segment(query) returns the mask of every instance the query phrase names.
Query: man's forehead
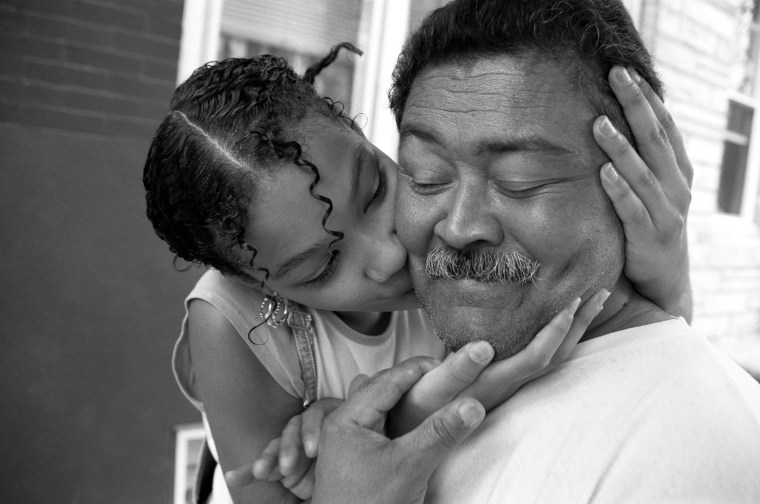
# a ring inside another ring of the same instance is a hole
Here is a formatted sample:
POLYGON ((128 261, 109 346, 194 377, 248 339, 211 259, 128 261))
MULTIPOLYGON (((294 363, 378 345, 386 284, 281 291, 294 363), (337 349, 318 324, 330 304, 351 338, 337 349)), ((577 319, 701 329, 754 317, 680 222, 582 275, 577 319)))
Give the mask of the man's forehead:
POLYGON ((417 75, 414 82, 421 76, 429 72, 444 68, 449 77, 456 79, 461 79, 481 77, 499 71, 510 73, 515 72, 526 75, 542 73, 549 69, 562 71, 567 75, 571 75, 579 62, 576 55, 563 49, 558 49, 557 53, 542 52, 538 50, 528 49, 505 53, 486 53, 447 58, 430 63, 422 68, 417 75))
POLYGON ((442 120, 450 114, 456 115, 458 121, 466 121, 476 116, 506 114, 508 119, 518 117, 516 120, 532 122, 543 117, 557 119, 557 112, 570 116, 591 116, 596 114, 588 100, 569 79, 562 65, 549 61, 500 56, 479 59, 475 61, 443 63, 426 69, 414 80, 401 123, 401 131, 409 122, 442 120))
MULTIPOLYGON (((503 55, 464 61, 453 61, 428 67, 418 75, 413 84, 406 102, 401 124, 417 119, 428 120, 432 118, 441 119, 450 113, 455 114, 465 113, 470 114, 504 113, 527 120, 549 117, 554 118, 556 109, 582 116, 596 115, 594 108, 585 95, 569 77, 564 65, 546 59, 524 58, 503 55)), ((460 117, 460 121, 468 119, 460 117)))

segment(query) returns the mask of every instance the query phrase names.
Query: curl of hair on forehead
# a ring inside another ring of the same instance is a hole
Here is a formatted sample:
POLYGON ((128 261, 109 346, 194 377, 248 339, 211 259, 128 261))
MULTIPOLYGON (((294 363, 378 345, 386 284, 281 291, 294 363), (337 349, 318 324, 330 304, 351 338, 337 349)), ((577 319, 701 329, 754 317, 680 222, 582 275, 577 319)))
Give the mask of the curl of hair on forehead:
POLYGON ((328 247, 332 256, 338 253, 334 248, 335 243, 343 239, 344 235, 342 232, 328 229, 326 224, 334 208, 331 199, 323 195, 316 192, 315 189, 320 180, 320 175, 317 166, 302 157, 302 147, 296 140, 284 141, 271 138, 266 132, 260 131, 254 131, 254 134, 259 136, 265 144, 269 145, 279 158, 285 158, 290 160, 298 167, 309 170, 312 175, 312 179, 309 185, 309 194, 314 198, 324 203, 327 207, 322 215, 321 224, 326 233, 333 237, 328 247))

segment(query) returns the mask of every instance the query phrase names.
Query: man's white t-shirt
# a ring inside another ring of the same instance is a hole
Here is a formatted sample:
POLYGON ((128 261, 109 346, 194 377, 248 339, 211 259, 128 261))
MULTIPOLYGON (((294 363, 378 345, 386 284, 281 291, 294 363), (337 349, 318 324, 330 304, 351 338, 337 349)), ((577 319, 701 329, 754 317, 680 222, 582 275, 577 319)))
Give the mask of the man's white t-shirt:
POLYGON ((578 345, 566 362, 548 374, 526 385, 504 404, 491 412, 478 430, 446 458, 429 483, 426 502, 459 504, 518 503, 760 503, 760 385, 701 337, 695 335, 681 318, 605 335, 578 345))

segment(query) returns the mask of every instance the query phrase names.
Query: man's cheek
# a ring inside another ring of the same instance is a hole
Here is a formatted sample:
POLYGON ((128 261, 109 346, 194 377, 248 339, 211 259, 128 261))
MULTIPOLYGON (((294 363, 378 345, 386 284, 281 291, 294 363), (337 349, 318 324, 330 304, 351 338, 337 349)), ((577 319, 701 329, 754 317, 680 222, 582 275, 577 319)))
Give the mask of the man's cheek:
POLYGON ((432 239, 435 224, 433 215, 430 212, 430 207, 425 205, 419 198, 412 195, 401 193, 398 200, 396 220, 398 236, 410 255, 414 255, 418 256, 426 254, 432 239))

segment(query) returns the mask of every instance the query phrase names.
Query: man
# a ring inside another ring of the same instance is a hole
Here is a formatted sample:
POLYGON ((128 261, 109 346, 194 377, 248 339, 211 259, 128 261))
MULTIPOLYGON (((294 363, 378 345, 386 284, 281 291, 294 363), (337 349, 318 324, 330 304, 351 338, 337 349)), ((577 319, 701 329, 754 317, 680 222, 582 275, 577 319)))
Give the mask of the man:
MULTIPOLYGON (((760 502, 760 386, 691 332, 682 319, 674 319, 633 289, 623 272, 623 234, 594 168, 606 160, 588 130, 600 113, 609 118, 595 123, 595 133, 619 140, 629 133, 605 79, 612 67, 623 64, 611 73, 621 86, 645 86, 639 75, 659 93, 661 88, 648 55, 619 0, 464 0, 453 2, 428 17, 407 43, 395 71, 391 102, 401 133, 400 158, 404 180, 400 181, 397 229, 408 250, 415 288, 441 339, 454 348, 479 338, 490 342, 501 359, 522 349, 551 316, 577 296, 585 298, 603 286, 612 292, 604 308, 569 359, 554 371, 524 386, 511 400, 492 411, 477 430, 445 459, 428 484, 426 502, 760 502), (488 272, 500 269, 517 272, 495 282, 488 272)), ((344 454, 329 441, 340 431, 344 451, 356 445, 344 425, 352 425, 351 404, 331 421, 320 458, 332 454, 318 471, 315 502, 319 502, 338 462, 344 454)), ((393 472, 377 457, 376 467, 352 485, 355 493, 393 472)), ((453 445, 470 430, 450 431, 451 423, 439 422, 438 439, 453 445)), ((420 487, 421 471, 406 471, 407 479, 420 487)), ((355 421, 366 437, 372 422, 355 421)), ((398 445, 382 444, 383 449, 399 450, 398 445)), ((332 481, 331 492, 340 487, 341 481, 332 481)), ((349 468, 358 476, 360 463, 349 468)))

